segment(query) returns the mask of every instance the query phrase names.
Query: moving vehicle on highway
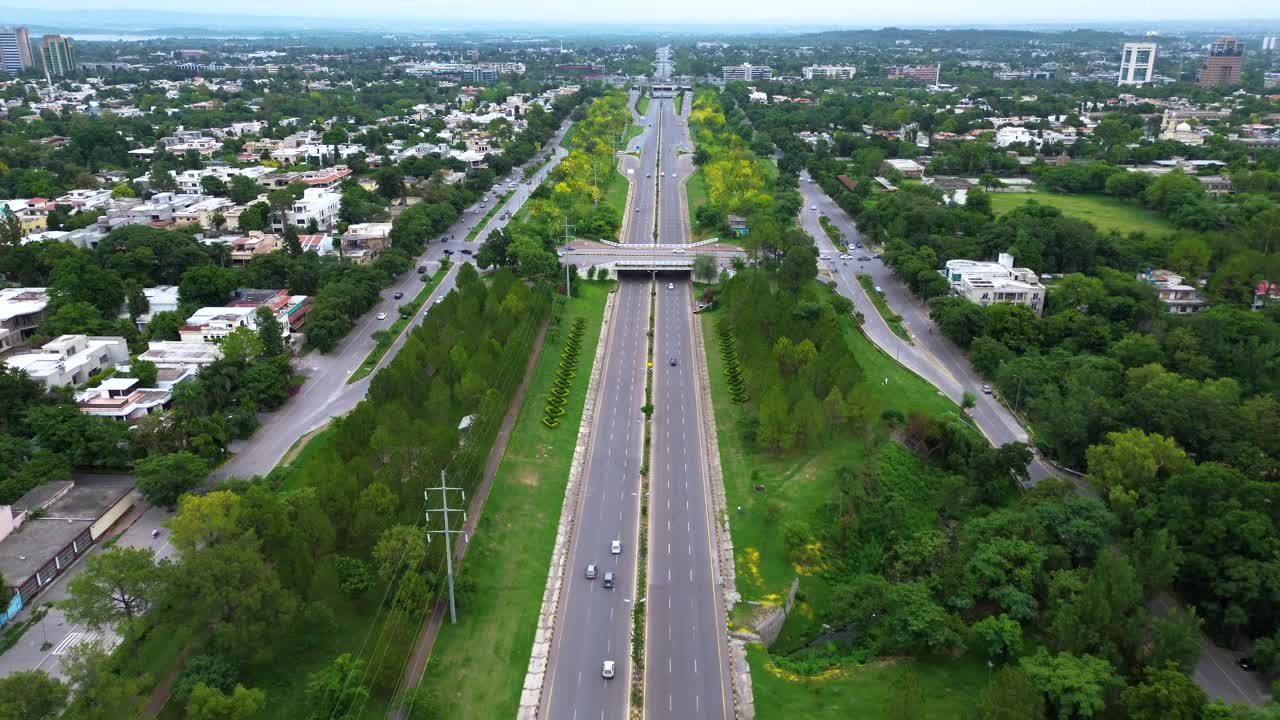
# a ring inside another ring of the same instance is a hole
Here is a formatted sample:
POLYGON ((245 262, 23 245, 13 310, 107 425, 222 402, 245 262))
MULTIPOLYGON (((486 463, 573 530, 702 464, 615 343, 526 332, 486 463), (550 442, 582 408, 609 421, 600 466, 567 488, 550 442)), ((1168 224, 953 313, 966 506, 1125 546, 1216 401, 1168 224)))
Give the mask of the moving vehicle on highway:
POLYGON ((593 563, 586 566, 585 575, 586 579, 591 580, 596 578, 597 574, 597 566, 593 563))
POLYGON ((393 295, 394 299, 398 299, 397 300, 402 298, 404 293, 402 291, 398 291, 393 295))
POLYGON ((385 320, 387 316, 386 312, 380 312, 376 315, 377 320, 385 320))
POLYGON ((607 660, 603 662, 602 675, 605 679, 610 679, 614 677, 615 673, 615 662, 611 660, 607 660))
POLYGON ((622 549, 621 540, 612 540, 611 543, 611 554, 620 554, 622 549))
POLYGON ((604 589, 614 589, 614 572, 609 571, 604 574, 604 576, 602 584, 604 589))

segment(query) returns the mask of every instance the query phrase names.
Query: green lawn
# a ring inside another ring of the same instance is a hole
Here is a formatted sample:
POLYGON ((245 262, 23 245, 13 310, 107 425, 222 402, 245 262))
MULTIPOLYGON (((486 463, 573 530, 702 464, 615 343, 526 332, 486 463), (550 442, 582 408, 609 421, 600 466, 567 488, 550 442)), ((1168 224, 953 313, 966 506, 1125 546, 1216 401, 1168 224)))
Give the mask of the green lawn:
POLYGON ((708 202, 703 171, 699 168, 689 175, 685 183, 685 187, 690 226, 694 241, 710 238, 716 234, 714 230, 708 231, 699 228, 696 219, 697 210, 708 202))
POLYGON ((548 332, 519 415, 462 570, 474 582, 469 601, 458 608, 459 624, 442 626, 423 682, 441 694, 456 720, 483 720, 514 717, 529 659, 548 568, 602 319, 605 300, 614 283, 583 282, 579 287, 580 296, 569 301, 558 325, 553 324, 548 332), (546 397, 554 379, 568 325, 578 316, 588 320, 568 406, 559 427, 550 431, 541 424, 546 397))
POLYGON ((628 129, 626 139, 618 149, 635 153, 633 139, 644 133, 645 129, 642 125, 631 124, 628 129))
POLYGON ((348 384, 358 381, 370 374, 414 316, 430 296, 432 292, 447 273, 449 268, 440 268, 422 288, 414 299, 401 307, 398 317, 388 329, 373 333, 378 342, 362 363, 347 379, 348 384))
POLYGON ((896 716, 890 714, 891 706, 896 704, 893 689, 895 680, 908 669, 913 670, 919 677, 925 712, 914 720, 950 720, 963 717, 973 709, 976 695, 987 683, 990 670, 982 663, 972 659, 925 661, 906 659, 876 659, 860 665, 849 661, 819 678, 799 678, 784 672, 772 665, 765 650, 759 645, 749 647, 748 652, 757 717, 761 720, 782 720, 788 718, 803 718, 807 720, 879 720, 896 716))
POLYGON ((682 113, 684 94, 683 92, 677 92, 675 99, 675 111, 678 116, 682 113))
POLYGON ((506 202, 514 193, 514 191, 510 191, 498 197, 483 217, 468 233, 465 239, 468 242, 476 240, 478 235, 492 218, 503 206, 506 202))
POLYGON ((1066 215, 1091 222, 1101 231, 1115 230, 1122 233, 1143 232, 1152 235, 1162 235, 1174 232, 1175 228, 1169 220, 1158 213, 1137 206, 1118 199, 1100 195, 1069 195, 1045 192, 1021 193, 996 192, 990 194, 993 211, 997 216, 1005 213, 1020 205, 1033 200, 1041 204, 1059 208, 1066 215))
POLYGON ((821 215, 819 218, 820 225, 830 240, 836 247, 838 251, 842 252, 845 247, 845 243, 842 232, 832 224, 827 216, 821 215))
POLYGON ((636 106, 636 112, 642 116, 646 114, 650 103, 650 97, 647 95, 642 95, 637 99, 636 106))
POLYGON ((608 184, 605 188, 602 202, 612 208, 619 221, 619 228, 624 226, 627 196, 630 184, 628 178, 619 172, 613 172, 610 176, 608 184))
POLYGON ((873 280, 869 275, 860 273, 856 275, 859 283, 865 291, 881 316, 894 334, 911 343, 910 335, 902 324, 901 317, 895 313, 888 305, 882 294, 876 291, 876 287, 873 280))
POLYGON ((574 125, 570 126, 561 139, 560 145, 566 149, 571 150, 573 145, 573 139, 576 134, 578 127, 576 123, 574 125))

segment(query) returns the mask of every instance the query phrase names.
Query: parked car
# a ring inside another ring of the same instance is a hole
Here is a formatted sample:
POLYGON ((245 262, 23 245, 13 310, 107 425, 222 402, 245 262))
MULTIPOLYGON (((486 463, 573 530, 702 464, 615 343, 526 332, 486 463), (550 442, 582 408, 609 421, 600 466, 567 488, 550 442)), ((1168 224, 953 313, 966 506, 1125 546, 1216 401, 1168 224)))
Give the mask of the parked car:
POLYGON ((464 248, 460 250, 460 253, 464 255, 472 255, 472 251, 469 249, 464 248))
POLYGON ((981 391, 985 394, 989 395, 992 394, 992 387, 988 384, 983 384, 981 387, 981 391))

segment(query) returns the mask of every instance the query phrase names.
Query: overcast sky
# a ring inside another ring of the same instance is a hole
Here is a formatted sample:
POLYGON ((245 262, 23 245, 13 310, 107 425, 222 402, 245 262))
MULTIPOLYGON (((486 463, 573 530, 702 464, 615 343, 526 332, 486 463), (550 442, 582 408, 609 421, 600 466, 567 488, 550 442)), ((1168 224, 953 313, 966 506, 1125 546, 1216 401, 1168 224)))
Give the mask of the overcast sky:
POLYGON ((359 16, 372 20, 401 18, 451 24, 458 21, 509 22, 528 20, 547 22, 640 22, 646 25, 697 23, 734 24, 771 22, 789 25, 829 24, 860 27, 899 24, 989 24, 1056 21, 1084 26, 1099 22, 1132 21, 1136 28, 1172 20, 1204 19, 1206 23, 1265 18, 1277 19, 1274 30, 1280 31, 1280 3, 1276 0, 1167 0, 1139 3, 1110 0, 1075 0, 1066 3, 981 0, 912 0, 908 2, 884 2, 880 0, 807 0, 803 2, 781 2, 777 0, 646 0, 637 3, 614 0, 475 0, 468 2, 432 0, 221 0, 215 3, 176 4, 169 0, 62 0, 55 5, 61 10, 82 9, 106 10, 114 8, 335 18, 359 16))

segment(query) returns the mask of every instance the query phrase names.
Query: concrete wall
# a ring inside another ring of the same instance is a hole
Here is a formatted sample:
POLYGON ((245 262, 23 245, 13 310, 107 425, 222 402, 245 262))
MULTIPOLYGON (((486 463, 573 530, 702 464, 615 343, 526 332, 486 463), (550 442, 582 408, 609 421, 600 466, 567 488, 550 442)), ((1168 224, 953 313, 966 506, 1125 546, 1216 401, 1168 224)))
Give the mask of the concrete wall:
POLYGON ((100 516, 90 527, 91 538, 96 541, 107 530, 122 516, 137 503, 140 497, 136 490, 130 490, 100 516))

